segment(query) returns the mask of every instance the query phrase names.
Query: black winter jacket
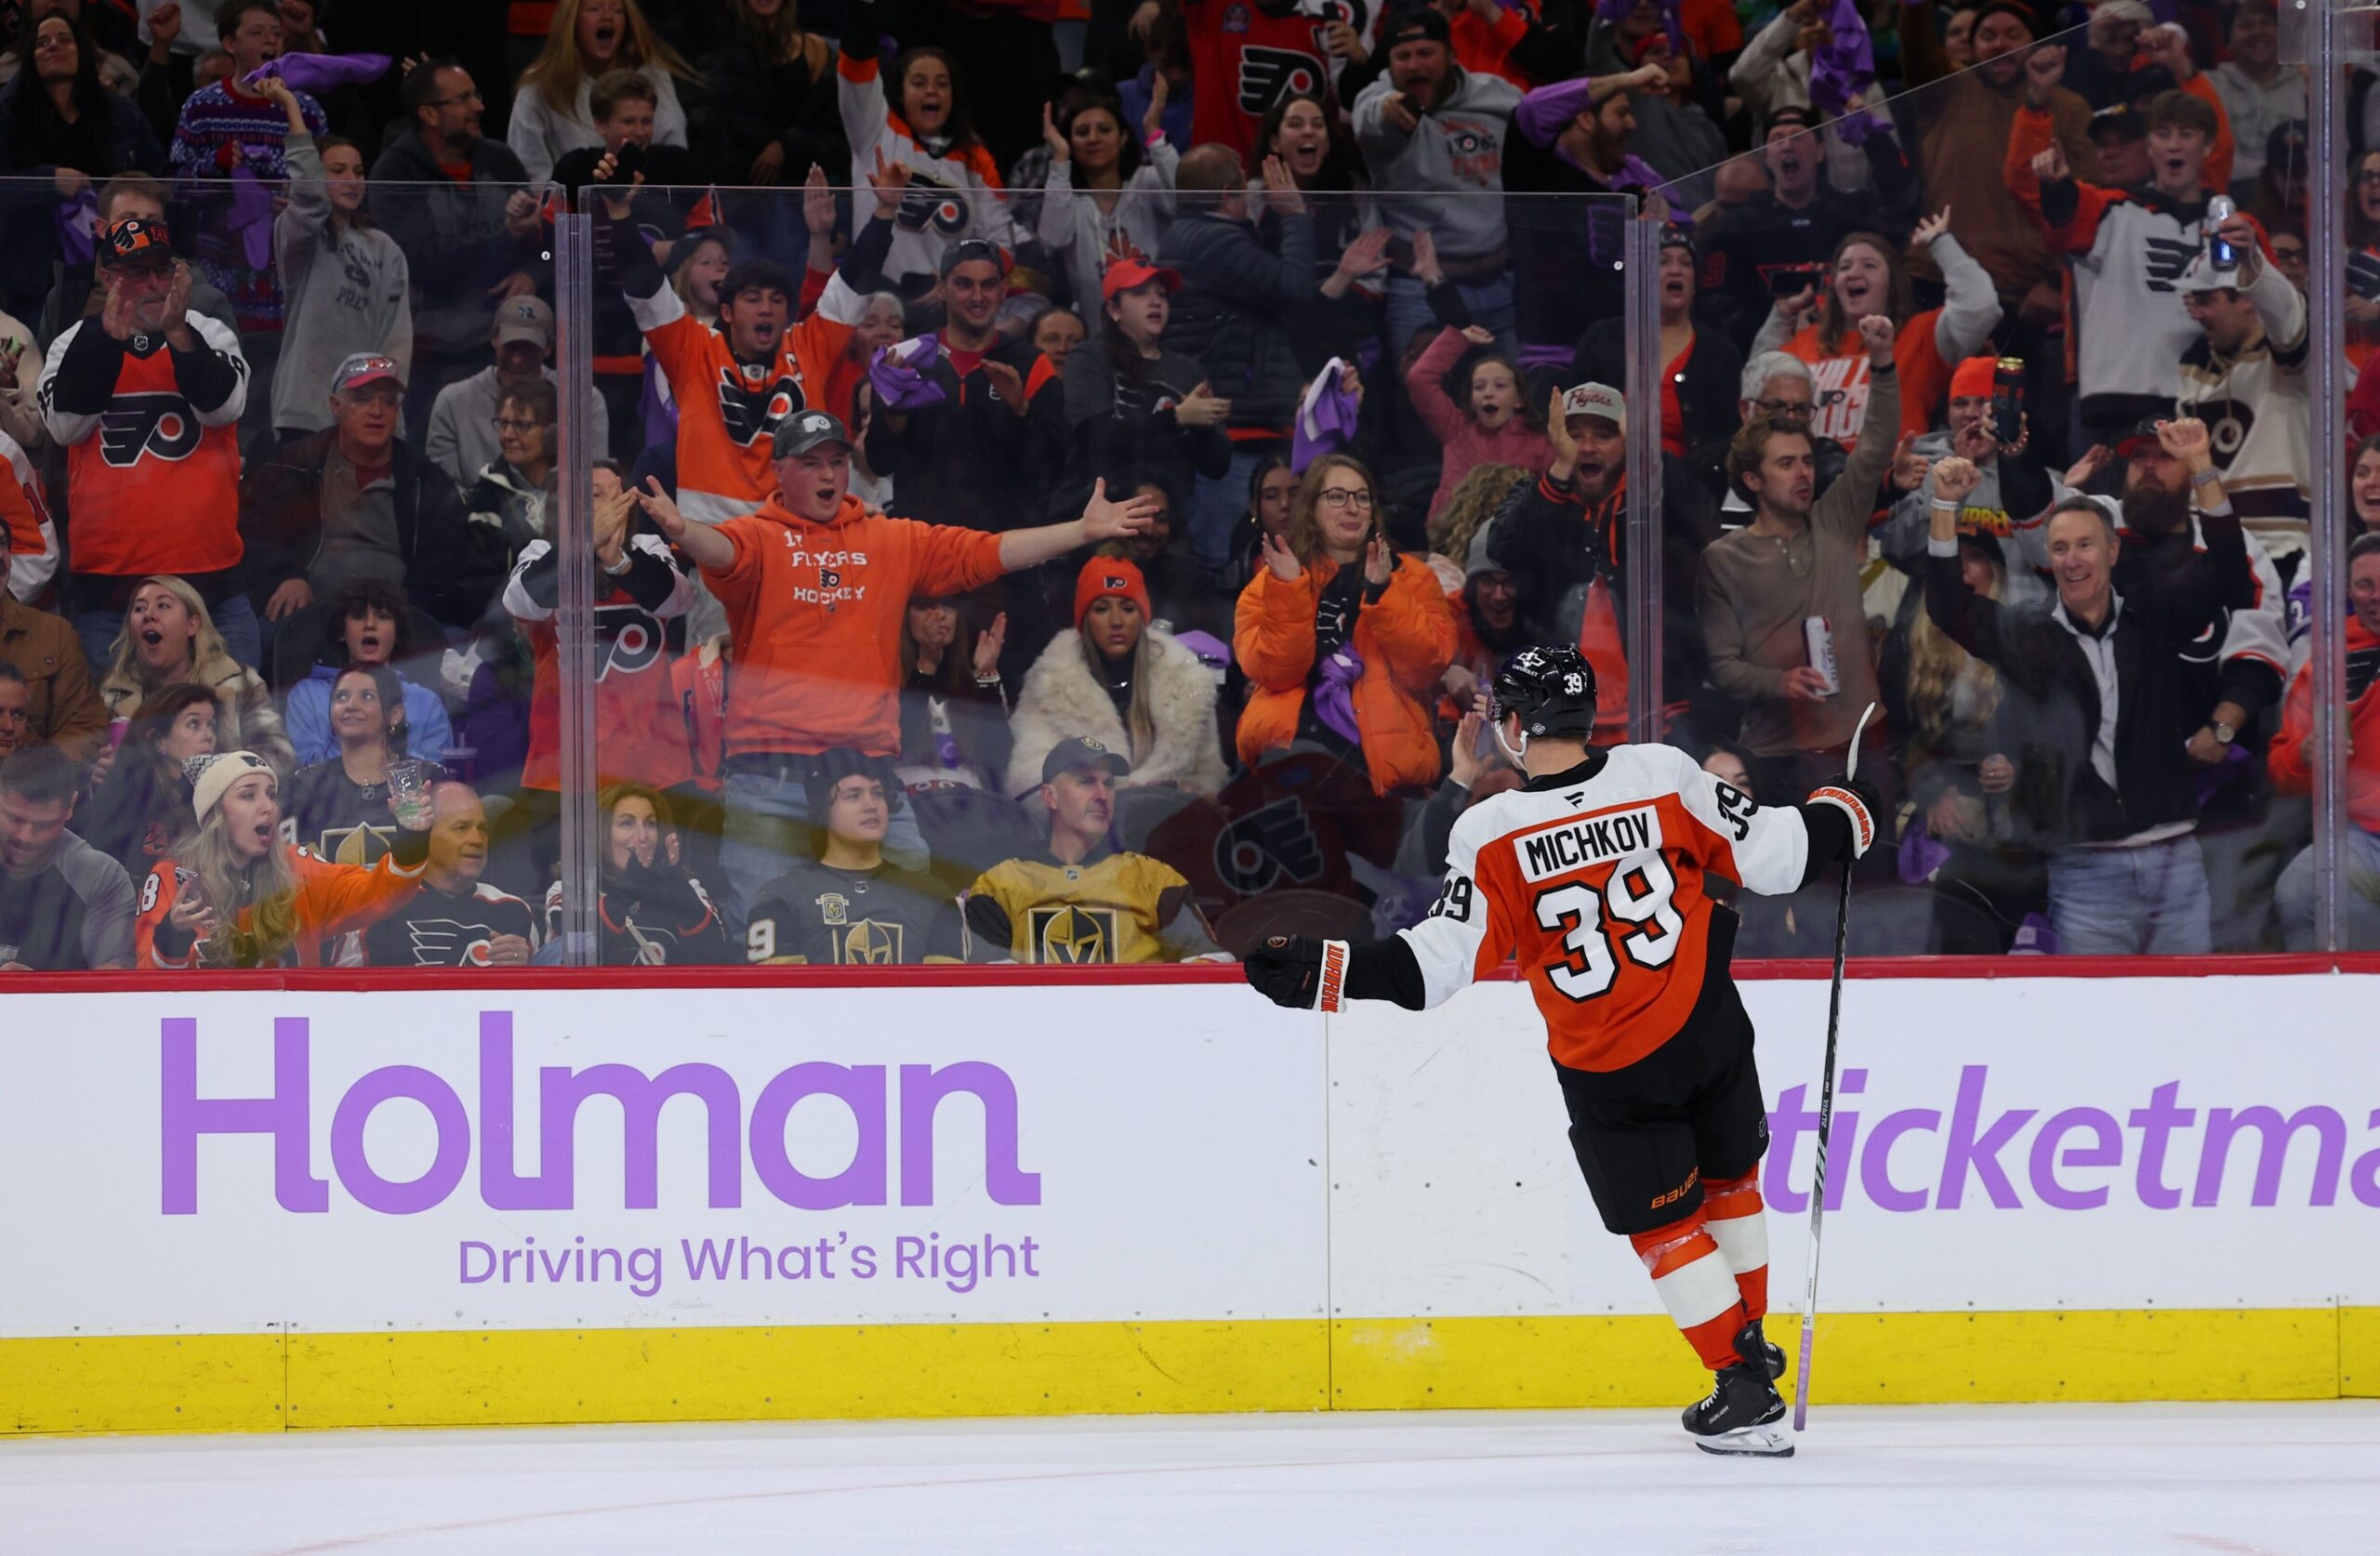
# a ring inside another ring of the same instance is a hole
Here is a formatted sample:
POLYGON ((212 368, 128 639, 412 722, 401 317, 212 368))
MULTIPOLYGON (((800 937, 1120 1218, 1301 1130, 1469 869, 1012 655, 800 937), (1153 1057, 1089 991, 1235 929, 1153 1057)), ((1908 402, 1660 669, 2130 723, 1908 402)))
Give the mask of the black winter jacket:
POLYGON ((1159 263, 1179 272, 1184 284, 1175 297, 1166 344, 1197 361, 1214 393, 1233 401, 1228 427, 1287 433, 1304 385, 1295 350, 1291 320, 1317 298, 1313 218, 1302 214, 1280 219, 1278 251, 1266 248, 1250 223, 1209 210, 1183 210, 1177 215, 1160 244, 1159 263))
POLYGON ((2008 611, 1966 585, 1954 547, 1947 556, 1929 550, 1924 582, 1926 609, 1945 633, 1974 655, 1994 666, 2006 684, 2023 694, 2029 716, 2021 750, 2009 753, 2020 770, 2015 808, 2033 837, 2046 842, 2109 842, 2198 815, 2193 767, 2184 745, 2202 719, 2202 698, 2176 671, 2175 659, 2229 607, 2252 598, 2254 587, 2236 514, 2201 519, 2207 550, 2131 594, 2117 591, 2118 608, 2097 641, 2111 641, 2118 700, 2113 744, 2117 781, 2111 787, 2095 770, 2089 756, 2101 717, 2100 683, 2080 631, 2060 614, 2008 611))

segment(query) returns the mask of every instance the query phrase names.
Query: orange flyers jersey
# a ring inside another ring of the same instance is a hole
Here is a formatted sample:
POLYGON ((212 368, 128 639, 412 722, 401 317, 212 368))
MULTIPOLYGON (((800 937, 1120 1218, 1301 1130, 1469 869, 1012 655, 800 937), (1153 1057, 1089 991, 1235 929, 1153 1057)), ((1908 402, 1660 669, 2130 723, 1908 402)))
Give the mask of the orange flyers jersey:
MULTIPOLYGON (((422 865, 402 865, 391 853, 369 866, 326 863, 302 848, 290 845, 290 865, 297 883, 297 934, 282 963, 309 967, 325 966, 325 943, 346 932, 369 928, 397 912, 417 892, 422 881, 422 865)), ((136 966, 141 969, 185 969, 206 966, 205 943, 193 943, 178 957, 165 952, 158 944, 158 930, 170 917, 175 903, 194 877, 168 859, 159 861, 143 882, 136 922, 136 966)), ((244 928, 249 915, 244 907, 239 917, 244 928)))
POLYGON ((814 312, 787 328, 777 356, 757 368, 738 363, 724 336, 690 316, 675 292, 666 286, 649 298, 628 297, 630 310, 667 380, 679 411, 677 501, 687 518, 712 524, 752 510, 774 490, 771 438, 780 419, 814 407, 848 420, 850 407, 823 404, 826 387, 864 310, 864 301, 838 273, 828 281, 814 312))
POLYGON ((1787 893, 1802 886, 1810 845, 1802 814, 1792 809, 1757 809, 1750 798, 1705 773, 1684 752, 1662 745, 1620 745, 1598 751, 1579 770, 1484 800, 1462 814, 1450 836, 1447 882, 1428 918, 1402 932, 1422 970, 1430 1007, 1515 956, 1547 1026, 1551 1055, 1565 1067, 1593 1072, 1616 1071, 1646 1056, 1685 1027, 1702 993, 1709 963, 1712 905, 1704 887, 1705 874, 1717 874, 1758 893, 1787 893))

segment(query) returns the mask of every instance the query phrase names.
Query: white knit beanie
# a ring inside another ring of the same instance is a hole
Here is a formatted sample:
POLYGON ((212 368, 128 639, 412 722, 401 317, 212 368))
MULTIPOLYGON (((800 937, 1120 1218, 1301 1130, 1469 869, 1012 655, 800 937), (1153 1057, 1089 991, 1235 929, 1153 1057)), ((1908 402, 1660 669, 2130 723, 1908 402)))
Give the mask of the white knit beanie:
POLYGON ((184 768, 193 785, 193 809, 198 821, 202 825, 230 786, 253 773, 273 774, 270 764, 253 752, 243 750, 191 759, 184 768))

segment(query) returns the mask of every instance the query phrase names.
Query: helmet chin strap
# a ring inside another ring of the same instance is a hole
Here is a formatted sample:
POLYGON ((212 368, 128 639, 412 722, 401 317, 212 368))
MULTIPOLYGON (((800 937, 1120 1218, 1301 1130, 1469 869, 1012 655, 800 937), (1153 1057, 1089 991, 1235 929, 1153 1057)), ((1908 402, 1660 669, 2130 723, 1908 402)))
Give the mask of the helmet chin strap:
POLYGON ((1515 767, 1525 767, 1525 755, 1528 743, 1528 737, 1525 730, 1522 734, 1520 746, 1516 750, 1505 738, 1502 727, 1502 720, 1499 720, 1492 728, 1492 732, 1497 745, 1515 767))

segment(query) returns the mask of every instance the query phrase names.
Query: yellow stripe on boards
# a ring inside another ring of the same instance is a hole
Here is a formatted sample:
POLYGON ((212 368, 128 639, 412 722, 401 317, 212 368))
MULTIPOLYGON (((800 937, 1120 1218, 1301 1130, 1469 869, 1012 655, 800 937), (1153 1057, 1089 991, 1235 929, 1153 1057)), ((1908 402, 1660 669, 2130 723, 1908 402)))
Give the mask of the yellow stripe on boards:
MULTIPOLYGON (((269 1431, 305 1428, 1266 1411, 1683 1405, 1707 1387, 1707 1378, 1666 1317, 1623 1316, 682 1328, 0 1338, 0 1433, 269 1431)), ((1823 1318, 1817 1401, 1821 1404, 2287 1399, 2380 1396, 2380 1308, 2289 1310, 1848 1314, 1823 1318)), ((1799 1325, 1780 1314, 1773 1337, 1792 1353, 1799 1325)))

